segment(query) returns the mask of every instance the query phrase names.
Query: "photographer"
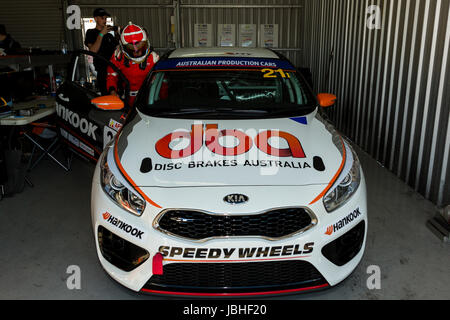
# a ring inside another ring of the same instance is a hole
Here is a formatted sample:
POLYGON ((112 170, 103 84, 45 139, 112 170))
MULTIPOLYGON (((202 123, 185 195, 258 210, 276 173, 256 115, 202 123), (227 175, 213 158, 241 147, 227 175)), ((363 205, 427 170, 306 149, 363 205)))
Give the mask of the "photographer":
MULTIPOLYGON (((96 28, 90 29, 86 32, 85 44, 89 49, 89 50, 98 54, 108 60, 110 59, 118 44, 118 40, 108 32, 115 30, 114 27, 106 25, 107 19, 111 15, 102 8, 96 8, 93 13, 96 23, 96 28)), ((99 59, 94 58, 94 64, 97 74, 97 85, 103 96, 107 94, 106 82, 107 64, 99 59)))

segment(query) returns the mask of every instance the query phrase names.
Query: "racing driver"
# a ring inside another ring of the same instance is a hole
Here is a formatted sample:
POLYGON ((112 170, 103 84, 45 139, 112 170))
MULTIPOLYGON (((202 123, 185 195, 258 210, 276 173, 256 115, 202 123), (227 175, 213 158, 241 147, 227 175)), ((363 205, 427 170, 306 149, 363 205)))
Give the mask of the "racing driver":
MULTIPOLYGON (((158 54, 151 49, 147 33, 143 28, 130 22, 123 30, 120 37, 120 44, 111 58, 111 63, 118 67, 130 83, 130 95, 129 104, 133 105, 135 99, 139 89, 148 74, 159 59, 158 54)), ((107 76, 107 87, 110 94, 118 96, 118 82, 119 78, 117 73, 110 67, 108 67, 107 76)))

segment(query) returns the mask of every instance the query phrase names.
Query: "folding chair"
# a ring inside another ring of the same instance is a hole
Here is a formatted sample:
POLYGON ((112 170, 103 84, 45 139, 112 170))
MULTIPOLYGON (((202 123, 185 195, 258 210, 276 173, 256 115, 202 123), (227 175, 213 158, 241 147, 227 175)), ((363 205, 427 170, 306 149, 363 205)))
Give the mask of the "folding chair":
POLYGON ((25 132, 22 134, 33 143, 33 147, 31 155, 28 164, 28 171, 30 171, 46 156, 48 157, 66 171, 70 171, 73 157, 73 154, 70 153, 66 160, 66 165, 64 164, 55 157, 54 154, 60 147, 61 145, 59 138, 55 130, 56 127, 45 122, 41 123, 35 123, 37 122, 29 124, 33 127, 31 133, 25 132), (38 148, 42 152, 37 159, 33 163, 33 158, 38 148), (47 140, 47 146, 42 142, 47 140))

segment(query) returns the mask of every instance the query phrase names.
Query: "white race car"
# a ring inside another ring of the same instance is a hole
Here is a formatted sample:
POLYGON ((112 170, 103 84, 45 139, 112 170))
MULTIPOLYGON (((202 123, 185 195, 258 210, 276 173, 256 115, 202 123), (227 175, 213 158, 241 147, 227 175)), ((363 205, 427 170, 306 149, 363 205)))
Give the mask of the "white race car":
POLYGON ((358 158, 350 145, 323 116, 320 108, 334 105, 335 96, 324 94, 315 96, 304 78, 289 61, 276 52, 265 49, 177 49, 164 55, 154 68, 139 92, 134 113, 101 155, 96 168, 92 184, 91 215, 98 256, 102 266, 111 277, 132 290, 153 294, 195 296, 247 296, 289 294, 324 289, 338 284, 351 274, 362 258, 367 234, 367 212, 365 180, 358 158))

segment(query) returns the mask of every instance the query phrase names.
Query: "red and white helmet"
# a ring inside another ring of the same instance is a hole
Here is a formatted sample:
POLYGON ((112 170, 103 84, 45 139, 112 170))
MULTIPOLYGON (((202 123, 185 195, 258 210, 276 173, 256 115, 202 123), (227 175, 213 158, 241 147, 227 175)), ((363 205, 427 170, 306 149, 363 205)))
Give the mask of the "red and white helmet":
POLYGON ((150 45, 146 31, 141 27, 130 22, 123 30, 121 33, 121 46, 125 57, 137 63, 141 63, 147 57, 150 52, 150 45))

